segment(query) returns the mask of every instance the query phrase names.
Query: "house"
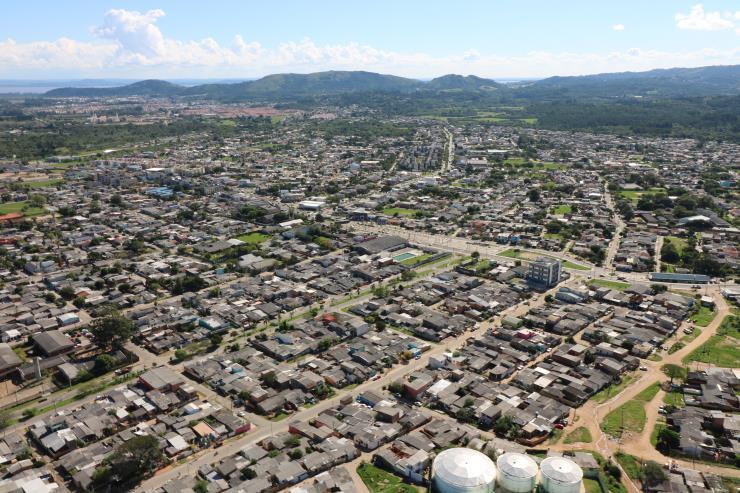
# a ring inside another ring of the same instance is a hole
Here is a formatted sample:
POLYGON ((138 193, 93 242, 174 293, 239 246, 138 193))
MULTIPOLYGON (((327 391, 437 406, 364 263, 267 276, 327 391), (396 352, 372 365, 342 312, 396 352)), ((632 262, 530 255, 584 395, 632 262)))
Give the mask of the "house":
POLYGON ((5 343, 0 343, 0 378, 6 375, 22 364, 22 361, 9 345, 5 343))

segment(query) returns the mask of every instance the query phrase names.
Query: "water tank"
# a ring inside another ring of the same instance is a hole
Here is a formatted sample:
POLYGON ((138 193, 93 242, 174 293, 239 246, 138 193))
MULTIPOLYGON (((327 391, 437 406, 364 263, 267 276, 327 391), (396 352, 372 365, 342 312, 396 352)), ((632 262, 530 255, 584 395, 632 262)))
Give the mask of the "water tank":
POLYGON ((527 455, 518 453, 505 453, 498 458, 496 463, 499 477, 499 486, 505 491, 509 493, 529 493, 535 489, 538 470, 538 466, 534 459, 527 455))
POLYGON ((576 463, 569 459, 564 457, 550 457, 543 460, 540 465, 541 477, 542 486, 547 493, 579 493, 583 476, 582 470, 576 463))
POLYGON ((463 448, 451 448, 440 453, 435 459, 432 466, 432 480, 438 493, 493 493, 496 477, 496 467, 492 460, 486 455, 473 449, 463 448))

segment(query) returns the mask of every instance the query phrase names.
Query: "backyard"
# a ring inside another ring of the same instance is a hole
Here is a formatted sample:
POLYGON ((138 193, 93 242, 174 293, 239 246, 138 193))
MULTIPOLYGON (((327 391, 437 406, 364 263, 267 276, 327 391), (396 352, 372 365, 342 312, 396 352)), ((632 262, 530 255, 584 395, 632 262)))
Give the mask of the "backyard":
POLYGON ((358 474, 365 484, 371 493, 417 493, 418 489, 411 485, 405 483, 397 476, 384 470, 367 463, 362 463, 357 469, 358 474))

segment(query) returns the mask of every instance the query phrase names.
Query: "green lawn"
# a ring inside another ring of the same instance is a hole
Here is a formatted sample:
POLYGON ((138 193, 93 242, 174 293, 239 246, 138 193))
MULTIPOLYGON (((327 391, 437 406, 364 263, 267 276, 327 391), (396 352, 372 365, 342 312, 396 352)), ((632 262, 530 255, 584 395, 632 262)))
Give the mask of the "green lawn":
POLYGON ((656 382, 645 389, 633 399, 620 406, 609 413, 601 424, 601 429, 606 433, 615 437, 620 436, 623 430, 637 433, 641 433, 644 429, 647 417, 644 406, 653 399, 659 390, 659 384, 656 382))
POLYGON ((686 379, 687 375, 687 369, 683 366, 672 364, 665 364, 661 367, 661 371, 665 374, 670 378, 672 372, 674 376, 674 380, 682 381, 686 379))
POLYGON ((252 245, 258 245, 270 239, 271 235, 264 234, 259 232, 253 232, 237 236, 236 239, 252 245))
POLYGON ((595 279, 588 281, 587 285, 591 286, 604 287, 615 290, 619 291, 623 291, 630 287, 629 283, 620 282, 601 279, 595 279))
POLYGON ((418 491, 416 487, 405 483, 397 476, 391 473, 367 463, 364 463, 357 467, 357 472, 371 493, 417 493, 418 491))
POLYGON ((639 200, 640 196, 646 193, 650 193, 665 192, 665 188, 651 188, 647 190, 620 190, 619 195, 635 203, 639 200))
POLYGON ((654 448, 657 444, 658 436, 661 430, 665 428, 666 428, 667 424, 660 422, 656 422, 656 423, 651 433, 650 438, 650 442, 654 448))
POLYGON ((605 402, 622 391, 635 379, 635 375, 623 375, 619 383, 610 385, 606 387, 594 395, 591 399, 598 403, 602 403, 605 402))
POLYGON ((563 443, 565 444, 580 443, 590 443, 593 441, 592 436, 589 430, 585 427, 582 426, 575 429, 566 436, 563 443))
POLYGON ((65 181, 62 179, 46 179, 48 180, 43 180, 23 182, 23 186, 27 186, 30 188, 39 188, 56 186, 63 183, 65 181))
POLYGON ((426 253, 421 255, 409 258, 401 261, 401 265, 402 264, 406 266, 413 266, 419 264, 419 263, 424 261, 432 256, 432 254, 426 253))
POLYGON ((708 307, 704 306, 700 306, 699 310, 693 314, 690 318, 695 324, 701 327, 706 327, 712 322, 716 315, 716 311, 708 307))
POLYGON ((23 201, 21 202, 8 202, 0 204, 0 215, 2 215, 17 212, 21 212, 24 216, 28 217, 37 216, 45 213, 47 211, 41 207, 31 207, 28 201, 23 201))
POLYGON ((684 348, 686 344, 683 342, 679 341, 670 346, 668 350, 668 354, 673 354, 678 351, 684 348))
POLYGON ((562 204, 552 208, 552 214, 557 215, 563 215, 568 214, 572 212, 572 207, 566 204, 562 204))
POLYGON ((410 217, 416 214, 416 210, 412 209, 403 208, 395 207, 387 207, 383 209, 383 213, 390 216, 399 216, 410 217))
POLYGON ((664 239, 664 244, 670 242, 676 249, 679 255, 680 256, 687 247, 689 242, 685 239, 674 236, 666 236, 664 239))

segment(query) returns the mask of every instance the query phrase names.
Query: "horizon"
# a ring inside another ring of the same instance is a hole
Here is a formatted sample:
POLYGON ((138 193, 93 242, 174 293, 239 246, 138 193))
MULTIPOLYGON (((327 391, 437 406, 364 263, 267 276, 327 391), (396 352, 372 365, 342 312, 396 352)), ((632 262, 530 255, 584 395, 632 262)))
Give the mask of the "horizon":
POLYGON ((398 6, 385 1, 369 6, 350 6, 331 0, 317 6, 288 1, 270 6, 223 0, 215 10, 190 1, 159 0, 155 2, 138 0, 121 5, 98 1, 93 8, 83 2, 42 2, 46 16, 31 23, 23 22, 37 12, 39 5, 15 4, 6 6, 0 24, 0 79, 26 80, 145 79, 173 80, 178 79, 254 79, 277 73, 309 73, 330 70, 362 70, 424 80, 448 73, 472 74, 495 80, 515 80, 680 67, 739 64, 740 60, 740 10, 732 0, 654 2, 647 4, 628 1, 613 5, 596 5, 580 0, 560 6, 534 0, 526 2, 468 2, 465 8, 443 9, 441 2, 405 2, 398 6))

